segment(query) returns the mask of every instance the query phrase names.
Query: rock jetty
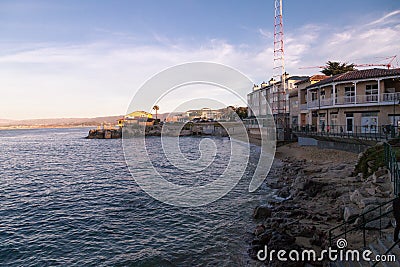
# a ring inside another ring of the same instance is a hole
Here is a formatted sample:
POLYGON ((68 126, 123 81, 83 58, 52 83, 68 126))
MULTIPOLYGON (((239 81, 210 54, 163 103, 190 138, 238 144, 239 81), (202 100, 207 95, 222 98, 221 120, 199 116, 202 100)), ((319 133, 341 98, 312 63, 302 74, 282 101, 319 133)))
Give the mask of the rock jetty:
POLYGON ((88 136, 85 138, 92 139, 115 139, 122 138, 122 130, 120 129, 92 129, 91 131, 90 129, 88 136))

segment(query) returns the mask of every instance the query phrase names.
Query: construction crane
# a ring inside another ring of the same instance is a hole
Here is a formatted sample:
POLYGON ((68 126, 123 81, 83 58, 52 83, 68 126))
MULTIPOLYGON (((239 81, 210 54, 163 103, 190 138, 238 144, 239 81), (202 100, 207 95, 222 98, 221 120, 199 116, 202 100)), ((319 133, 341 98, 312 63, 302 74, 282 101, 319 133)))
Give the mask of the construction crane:
MULTIPOLYGON (((394 67, 393 61, 397 58, 397 55, 393 55, 395 56, 386 57, 382 60, 389 60, 389 62, 385 64, 386 63, 375 63, 357 64, 351 64, 355 67, 369 67, 376 66, 385 67, 389 69, 394 67)), ((310 69, 319 68, 323 69, 329 66, 324 65, 326 66, 316 66, 302 67, 298 69, 310 69)))

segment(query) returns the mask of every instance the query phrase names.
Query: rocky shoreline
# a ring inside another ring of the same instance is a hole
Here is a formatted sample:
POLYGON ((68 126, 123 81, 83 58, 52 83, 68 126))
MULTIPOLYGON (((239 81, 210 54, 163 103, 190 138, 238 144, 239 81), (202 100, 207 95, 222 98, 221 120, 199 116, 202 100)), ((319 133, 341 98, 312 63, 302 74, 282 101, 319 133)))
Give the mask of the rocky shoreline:
MULTIPOLYGON (((328 230, 346 220, 350 220, 362 212, 371 209, 378 203, 389 200, 391 196, 390 178, 386 169, 380 168, 367 177, 360 173, 355 174, 354 170, 360 155, 351 153, 327 149, 319 149, 315 147, 301 147, 296 144, 289 144, 277 149, 277 153, 274 165, 266 180, 267 186, 275 191, 275 198, 268 202, 255 208, 253 214, 255 225, 253 237, 250 243, 249 256, 257 261, 257 253, 267 245, 269 251, 283 249, 287 251, 294 250, 301 251, 305 249, 312 249, 319 251, 328 247, 328 230)), ((275 260, 271 262, 263 261, 267 266, 304 266, 305 263, 295 262, 280 262, 275 260)), ((350 238, 355 245, 362 242, 359 233, 354 233, 350 238)), ((386 217, 383 223, 385 228, 390 227, 390 220, 386 217)), ((307 262, 313 266, 324 266, 323 262, 307 262)), ((374 235, 374 225, 370 225, 370 236, 374 235)))

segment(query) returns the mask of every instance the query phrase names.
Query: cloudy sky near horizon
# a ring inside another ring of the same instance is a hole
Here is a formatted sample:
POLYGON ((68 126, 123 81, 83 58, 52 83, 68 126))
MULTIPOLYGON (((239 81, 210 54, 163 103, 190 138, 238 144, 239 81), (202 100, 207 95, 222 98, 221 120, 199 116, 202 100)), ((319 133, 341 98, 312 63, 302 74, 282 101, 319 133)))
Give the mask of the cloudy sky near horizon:
MULTIPOLYGON (((121 1, 76 0, 42 1, 1 0, 0 5, 0 119, 20 119, 70 117, 90 117, 121 114, 125 113, 132 97, 144 82, 160 71, 177 64, 194 61, 208 61, 226 64, 241 71, 257 84, 269 79, 272 75, 273 29, 273 0, 255 0, 243 1, 179 0, 161 1, 149 0, 121 1)), ((323 65, 327 60, 361 63, 385 63, 384 57, 400 54, 400 0, 362 0, 344 1, 284 0, 285 47, 287 73, 299 75, 309 75, 318 73, 320 69, 298 69, 303 66, 323 65)), ((160 113, 171 111, 173 106, 160 106, 160 113)), ((242 92, 244 97, 251 88, 242 92)))

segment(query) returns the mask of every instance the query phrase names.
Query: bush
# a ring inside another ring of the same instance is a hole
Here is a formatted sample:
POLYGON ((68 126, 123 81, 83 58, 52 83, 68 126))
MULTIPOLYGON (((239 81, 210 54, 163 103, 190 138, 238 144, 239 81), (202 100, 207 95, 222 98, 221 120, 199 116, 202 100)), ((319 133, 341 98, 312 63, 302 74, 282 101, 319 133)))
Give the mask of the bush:
POLYGON ((381 167, 385 166, 384 157, 385 157, 384 152, 384 147, 381 145, 377 145, 366 150, 358 161, 358 162, 355 168, 355 174, 360 173, 360 171, 363 175, 363 177, 368 177, 371 175, 381 167), (373 164, 370 163, 370 167, 367 163, 372 162, 373 164))

